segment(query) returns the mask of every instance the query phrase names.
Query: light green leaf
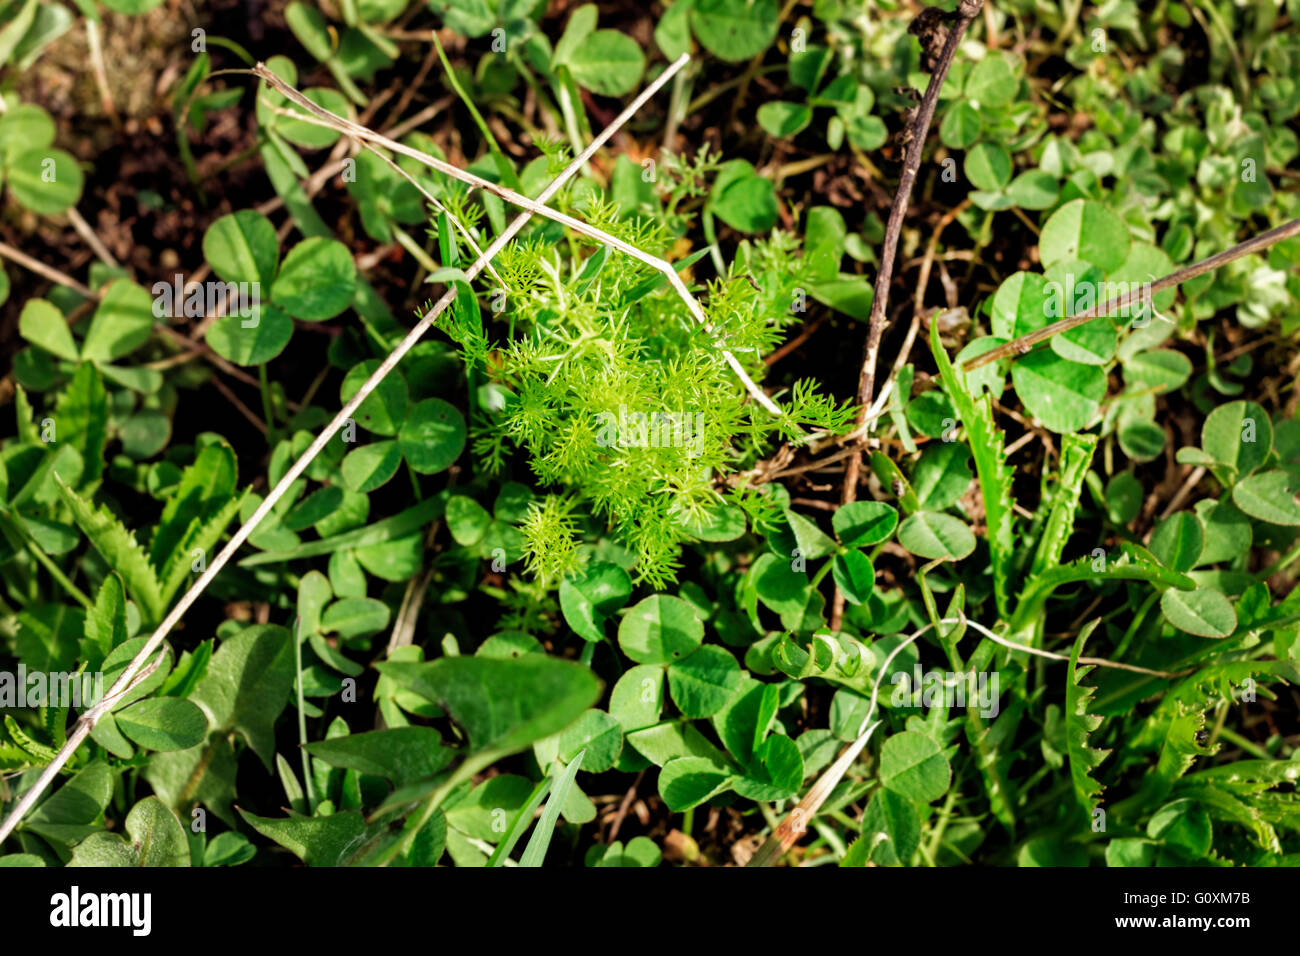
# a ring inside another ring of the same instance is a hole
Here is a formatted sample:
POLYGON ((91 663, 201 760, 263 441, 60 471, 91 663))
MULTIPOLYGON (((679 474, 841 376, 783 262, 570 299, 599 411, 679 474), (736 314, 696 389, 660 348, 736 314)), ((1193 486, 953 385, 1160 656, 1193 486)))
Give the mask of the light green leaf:
POLYGON ((1081 259, 1108 273, 1118 269, 1127 259, 1131 242, 1130 234, 1123 220, 1102 203, 1093 200, 1075 199, 1058 208, 1043 226, 1039 239, 1040 257, 1045 267, 1064 259, 1081 259))
POLYGON ((647 597, 631 608, 620 623, 618 637, 619 643, 626 655, 637 663, 666 664, 686 657, 699 647, 703 639, 703 625, 690 604, 678 597, 660 594, 647 597))
POLYGON ((879 775, 883 787, 920 804, 927 804, 942 796, 950 785, 952 774, 948 761, 937 742, 928 735, 914 731, 903 731, 886 739, 881 750, 879 775))
POLYGON ((1192 591, 1167 590, 1161 597, 1161 609, 1166 619, 1178 629, 1203 637, 1216 638, 1228 637, 1237 627, 1237 617, 1232 605, 1220 591, 1205 587, 1192 591))
POLYGON ((138 701, 114 714, 117 725, 126 736, 145 749, 159 751, 183 750, 201 744, 206 734, 207 722, 201 709, 188 700, 172 697, 157 697, 138 701))
POLYGON ((920 511, 906 518, 898 530, 898 538, 903 547, 914 554, 927 559, 959 560, 971 554, 975 547, 974 535, 965 523, 953 516, 935 512, 920 511))

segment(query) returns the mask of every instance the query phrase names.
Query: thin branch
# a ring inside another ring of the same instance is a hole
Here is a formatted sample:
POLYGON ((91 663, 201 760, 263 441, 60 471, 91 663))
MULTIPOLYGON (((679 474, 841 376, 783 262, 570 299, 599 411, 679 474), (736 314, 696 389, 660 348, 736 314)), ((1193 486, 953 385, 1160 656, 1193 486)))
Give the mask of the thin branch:
POLYGON ((0 257, 8 259, 49 280, 72 289, 88 299, 97 299, 97 294, 83 283, 59 270, 31 257, 6 243, 0 242, 0 257))
MULTIPOLYGON (((531 199, 515 191, 463 170, 336 115, 313 103, 259 62, 253 72, 286 98, 308 112, 310 117, 298 117, 309 122, 313 116, 329 126, 355 138, 379 144, 393 152, 408 156, 437 171, 487 192, 530 212, 558 222, 576 232, 638 260, 662 273, 695 319, 709 334, 713 335, 713 326, 672 265, 668 261, 648 254, 628 243, 582 221, 546 206, 546 198, 531 199)), ((752 397, 772 415, 782 418, 783 412, 753 381, 730 350, 720 349, 724 359, 752 397)))
POLYGON ((902 175, 889 213, 869 321, 868 335, 859 382, 858 401, 864 410, 871 404, 878 351, 885 323, 886 312, 896 253, 903 221, 920 164, 925 143, 940 93, 958 46, 973 18, 978 15, 983 5, 983 0, 961 0, 956 13, 956 20, 950 27, 939 59, 933 70, 925 93, 912 122, 907 128, 908 144, 902 175))
MULTIPOLYGON (((875 371, 887 313, 888 298, 902 226, 939 96, 957 49, 970 23, 981 11, 984 0, 960 0, 940 52, 934 63, 924 96, 906 130, 907 146, 903 171, 890 209, 875 286, 858 388, 857 446, 865 444, 867 432, 864 427, 873 409, 872 400, 875 384, 875 371)), ((857 486, 862 465, 861 456, 854 455, 847 463, 841 497, 842 505, 856 501, 857 486)), ((830 624, 832 629, 839 630, 846 600, 837 585, 834 594, 830 624)))
MULTIPOLYGON (((245 523, 234 534, 199 577, 173 607, 107 693, 105 700, 118 700, 178 622, 331 439, 349 421, 360 405, 434 324, 440 314, 455 300, 456 288, 450 285, 436 304, 414 326, 288 470, 245 523)), ((7 839, 26 813, 34 806, 107 708, 99 706, 83 714, 57 755, 0 825, 0 843, 7 839)), ((689 60, 688 54, 675 61, 563 170, 538 198, 543 203, 552 197, 624 123, 689 60)), ((523 229, 533 213, 526 209, 495 239, 465 273, 470 281, 523 229)))
POLYGON ((1101 316, 1141 301, 1148 304, 1154 294, 1187 281, 1247 255, 1263 251, 1279 242, 1300 234, 1300 217, 1261 234, 1231 248, 1176 271, 1147 285, 1142 285, 1106 302, 1022 336, 966 361, 962 366, 963 372, 970 372, 985 365, 1010 357, 1026 354, 1037 344, 1101 316))
POLYGON ((76 208, 72 206, 67 210, 66 214, 74 229, 91 248, 100 261, 111 268, 119 268, 120 264, 76 208))

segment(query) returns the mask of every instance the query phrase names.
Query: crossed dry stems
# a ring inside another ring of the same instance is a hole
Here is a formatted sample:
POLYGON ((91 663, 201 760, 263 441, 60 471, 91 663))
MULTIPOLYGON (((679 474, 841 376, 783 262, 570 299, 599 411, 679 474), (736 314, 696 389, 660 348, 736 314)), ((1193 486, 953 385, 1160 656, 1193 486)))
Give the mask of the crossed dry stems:
MULTIPOLYGON (((456 287, 449 283, 446 291, 392 351, 294 463, 171 610, 108 691, 99 705, 82 714, 61 749, 0 825, 0 842, 5 841, 90 733, 98 719, 138 683, 140 670, 155 663, 151 659, 172 629, 335 434, 343 428, 361 404, 431 327, 456 298, 456 287)), ((560 221, 577 231, 624 251, 664 272, 706 330, 710 328, 699 306, 670 265, 574 219, 544 206, 639 109, 690 60, 686 53, 671 64, 533 200, 462 171, 318 108, 259 63, 255 72, 288 98, 323 118, 348 135, 382 145, 507 199, 524 210, 498 235, 463 274, 471 282, 523 228, 535 213, 560 221)), ((773 414, 780 415, 780 409, 751 381, 729 351, 723 354, 753 396, 773 414)))

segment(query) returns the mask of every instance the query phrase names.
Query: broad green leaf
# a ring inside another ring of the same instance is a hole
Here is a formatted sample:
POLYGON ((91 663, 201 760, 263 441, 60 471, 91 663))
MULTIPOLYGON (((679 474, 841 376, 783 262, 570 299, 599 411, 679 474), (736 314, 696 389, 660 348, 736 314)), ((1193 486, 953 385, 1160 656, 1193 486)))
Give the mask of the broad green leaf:
POLYGON ((1128 229, 1123 220, 1102 203, 1093 200, 1075 199, 1058 208, 1043 226, 1039 239, 1040 256, 1045 268, 1060 260, 1076 258, 1084 260, 1104 272, 1110 272, 1119 268, 1128 256, 1131 240, 1128 229))
POLYGON ((1106 485, 1104 496, 1110 519, 1117 524, 1128 525, 1137 517, 1141 506, 1143 491, 1141 484, 1131 472, 1121 472, 1113 477, 1106 485))
POLYGON ((664 700, 664 668, 656 665, 636 665, 626 670, 614 686, 610 697, 609 712, 619 723, 624 731, 628 733, 651 726, 659 722, 664 700))
POLYGON ((939 132, 941 141, 950 148, 960 150, 968 148, 978 140, 981 132, 981 124, 979 112, 968 101, 960 100, 953 103, 947 110, 941 123, 939 132))
POLYGON ((622 96, 637 87, 645 68, 645 57, 639 45, 632 38, 617 30, 601 29, 589 35, 567 56, 567 64, 578 85, 602 96, 622 96))
POLYGON ((145 289, 126 279, 119 279, 110 283, 103 292, 82 345, 82 358, 98 362, 111 362, 131 353, 146 342, 153 331, 154 315, 151 297, 145 289))
POLYGON ((1150 550, 1163 564, 1175 570, 1185 572, 1190 570, 1198 564, 1205 541, 1204 529, 1194 512, 1182 511, 1174 514, 1160 522, 1153 531, 1149 543, 1150 550))
POLYGON ((7 165, 8 183, 18 203, 30 211, 43 215, 60 215, 78 203, 81 197, 84 181, 83 173, 75 157, 64 150, 48 147, 41 147, 22 152, 13 157, 7 165))
POLYGON ((697 806, 726 789, 732 778, 726 770, 708 759, 694 756, 680 756, 666 762, 658 776, 658 792, 671 812, 681 812, 697 806))
POLYGON ((707 50, 722 59, 732 62, 748 60, 768 47, 776 37, 780 13, 777 0, 696 0, 691 7, 691 23, 696 37, 707 50))
POLYGON ((191 864, 189 845, 180 821, 158 798, 152 796, 137 802, 125 819, 125 828, 128 839, 117 833, 96 832, 75 847, 69 867, 185 867, 191 864))
POLYGON ((230 737, 217 736, 209 743, 186 750, 154 753, 150 758, 144 776, 159 798, 176 812, 188 815, 195 801, 200 802, 219 818, 232 827, 237 824, 231 806, 236 797, 237 760, 230 737))
POLYGON ((989 191, 998 191, 1010 182, 1013 167, 1011 155, 1004 147, 997 143, 986 141, 977 144, 967 152, 964 163, 965 176, 979 189, 989 191))
POLYGON ((608 617, 624 605, 632 590, 631 578, 623 568, 608 562, 592 562, 580 574, 562 580, 559 587, 560 606, 566 623, 588 642, 598 642, 604 639, 604 625, 608 617))
POLYGON ((190 696, 206 713, 212 730, 218 732, 239 731, 270 771, 274 750, 274 722, 287 703, 294 684, 293 646, 288 631, 281 627, 272 625, 254 625, 221 642, 210 662, 205 676, 190 696))
POLYGON ((1209 815, 1201 804, 1191 799, 1174 800, 1162 807, 1151 816, 1147 826, 1147 833, 1151 838, 1178 849, 1193 858, 1204 857, 1209 853, 1213 842, 1212 823, 1209 815))
POLYGON ((1106 390, 1106 374, 1099 366, 1081 364, 1063 358, 1051 351, 1036 351, 1024 356, 1012 365, 1012 380, 1018 396, 1028 411, 1043 422, 1048 429, 1058 433, 1074 432, 1088 427, 1097 415, 1106 390))
POLYGON ((202 710, 188 700, 172 697, 158 697, 141 700, 114 713, 116 724, 125 735, 144 749, 159 751, 183 750, 198 745, 206 737, 207 723, 202 710))
POLYGON ((861 834, 867 848, 868 859, 880 865, 893 866, 906 865, 918 848, 921 834, 921 820, 915 803, 908 797, 882 787, 872 795, 862 819, 861 834))
POLYGON ((764 801, 788 798, 798 794, 804 775, 803 759, 797 744, 787 736, 773 733, 754 749, 752 758, 744 774, 733 779, 732 785, 736 792, 748 799, 764 801))
POLYGON ((450 657, 424 663, 386 661, 376 665, 382 674, 443 708, 468 734, 471 750, 478 752, 489 750, 503 754, 517 752, 538 739, 560 731, 596 702, 600 692, 600 682, 587 668, 575 663, 539 655, 527 655, 507 661, 473 657, 450 657))
POLYGON ((874 589, 875 571, 868 556, 857 550, 850 550, 835 557, 832 569, 832 573, 837 586, 849 602, 856 605, 865 604, 874 589))
POLYGON ((1202 425, 1202 449, 1216 461, 1229 466, 1240 476, 1244 476, 1265 462, 1271 450, 1273 429, 1268 416, 1262 407, 1252 402, 1236 401, 1219 406, 1211 411, 1202 425))
POLYGON ((578 50, 595 29, 598 21, 598 9, 595 4, 587 3, 573 9, 566 24, 564 32, 556 43, 551 60, 552 69, 568 62, 569 58, 578 50))
POLYGON ((732 654, 723 648, 707 644, 680 660, 674 661, 668 669, 668 684, 672 699, 684 716, 694 719, 709 717, 723 709, 741 687, 742 671, 732 654))
POLYGON ((441 399, 431 398, 419 402, 410 408, 399 432, 398 441, 402 453, 412 469, 421 474, 435 474, 448 468, 460 455, 466 444, 466 426, 463 418, 457 409, 441 399))
POLYGON ((726 163, 718 170, 707 207, 728 225, 739 231, 749 233, 766 233, 777 221, 778 208, 773 181, 758 175, 750 162, 738 159, 726 163))
POLYGON ((203 253, 213 272, 228 283, 258 283, 261 288, 260 294, 269 295, 276 271, 279 255, 279 243, 275 228, 265 216, 255 210, 245 209, 219 218, 208 227, 203 238, 203 253))
POLYGON ((1214 502, 1208 499, 1197 503, 1196 510, 1205 528, 1205 542, 1198 561, 1199 565, 1214 564, 1232 560, 1248 552, 1252 543, 1253 534, 1249 518, 1230 501, 1214 502))
POLYGON ((1192 370, 1191 361, 1182 353, 1173 349, 1150 349, 1123 361, 1125 380, 1131 385, 1146 388, 1156 387, 1159 393, 1171 392, 1181 387, 1190 377, 1192 370))
POLYGON ((371 598, 344 598, 330 604, 322 613, 320 628, 326 633, 335 633, 345 640, 367 637, 380 632, 388 626, 390 615, 389 607, 382 602, 371 598))
POLYGON ((443 744, 440 734, 431 727, 411 726, 391 728, 309 742, 304 749, 314 757, 334 767, 348 768, 365 774, 387 778, 397 788, 431 778, 445 768, 455 756, 455 751, 443 744))
POLYGON ((975 538, 968 525, 956 517, 941 513, 921 511, 907 517, 899 528, 898 535, 899 543, 910 552, 924 558, 932 559, 959 560, 969 555, 975 549, 975 538))
POLYGON ((472 498, 466 495, 454 495, 447 501, 446 514, 447 526, 457 544, 467 547, 476 544, 487 531, 492 521, 492 516, 485 508, 472 498))
POLYGON ((1161 609, 1166 619, 1178 629, 1203 637, 1214 638, 1228 637, 1237 627, 1237 617, 1232 605, 1220 591, 1203 587, 1192 591, 1167 590, 1161 597, 1161 609))
POLYGON ((973 475, 967 463, 970 457, 970 450, 964 443, 953 441, 943 441, 927 445, 916 465, 912 478, 912 484, 920 501, 921 509, 933 511, 942 511, 954 505, 968 489, 973 475))
POLYGON ((1059 191, 1056 177, 1040 169, 1031 169, 1023 172, 1015 177, 1006 188, 1006 194, 1016 206, 1026 209, 1035 210, 1048 209, 1057 202, 1059 191))
POLYGON ((886 739, 881 749, 879 774, 881 782, 885 788, 920 804, 927 804, 940 797, 948 790, 952 775, 950 766, 939 745, 928 735, 913 731, 903 731, 886 739))
POLYGON ((1236 484, 1232 490, 1232 502, 1244 512, 1254 518, 1272 524, 1287 526, 1300 525, 1300 469, 1276 469, 1254 474, 1236 484))
POLYGON ((893 507, 883 502, 867 501, 857 501, 841 506, 832 517, 832 526, 841 543, 852 548, 870 546, 889 539, 898 525, 898 513, 893 507))
POLYGON ((282 819, 260 817, 240 809, 239 813, 246 823, 263 835, 289 850, 308 866, 344 866, 365 847, 367 837, 373 834, 379 827, 368 827, 362 814, 354 809, 325 816, 311 817, 296 816, 282 819))
POLYGON ((625 654, 637 663, 664 664, 687 657, 699 647, 703 639, 703 625, 690 604, 680 598, 667 595, 657 594, 646 598, 631 608, 623 618, 619 626, 618 641, 625 654))
POLYGON ((623 748, 623 732, 621 724, 609 713, 595 708, 587 710, 575 721, 557 735, 555 742, 558 758, 567 765, 574 762, 582 755, 582 770, 591 773, 601 773, 614 767, 623 748))
POLYGON ((1018 90, 1018 81, 1010 59, 997 51, 991 51, 971 69, 964 92, 981 109, 1002 107, 1011 102, 1018 90))
MULTIPOLYGON (((400 373, 393 371, 385 376, 354 412, 354 417, 358 424, 370 431, 385 436, 395 436, 407 415, 409 396, 407 384, 400 373)), ((340 387, 340 401, 346 403, 356 395, 365 381, 380 367, 380 359, 369 359, 350 368, 340 387)))
POLYGON ((81 608, 57 603, 32 603, 17 615, 15 641, 17 651, 23 663, 33 672, 63 672, 74 668, 78 649, 78 638, 84 632, 85 616, 81 608))
POLYGON ((1020 271, 1008 276, 999 286, 992 300, 991 328, 993 336, 1008 340, 1027 334, 1047 324, 1047 280, 1042 274, 1020 271))
POLYGON ((219 355, 237 365, 252 366, 264 364, 279 355, 291 339, 293 332, 293 322, 283 310, 269 303, 255 307, 253 316, 245 317, 235 314, 225 315, 210 326, 205 334, 205 342, 219 355))
POLYGON ((812 109, 804 104, 781 101, 771 101, 761 105, 757 112, 757 118, 760 125, 768 134, 778 139, 792 137, 808 126, 812 119, 812 109))
POLYGON ((272 301, 292 317, 307 321, 318 321, 334 317, 346 309, 351 302, 357 286, 357 269, 348 248, 336 240, 312 236, 301 241, 285 256, 270 291, 272 301))
POLYGON ((35 808, 20 825, 21 829, 37 833, 58 844, 71 845, 96 831, 95 823, 108 806, 113 792, 113 772, 104 760, 97 760, 80 770, 35 808))
POLYGON ((79 357, 78 349, 63 315, 55 306, 43 299, 31 298, 24 304, 19 320, 19 331, 23 338, 58 357, 71 361, 77 361, 79 357))
POLYGON ((342 461, 341 472, 344 481, 350 490, 363 494, 368 493, 386 484, 396 473, 401 464, 402 454, 398 441, 386 440, 363 445, 349 452, 342 461))

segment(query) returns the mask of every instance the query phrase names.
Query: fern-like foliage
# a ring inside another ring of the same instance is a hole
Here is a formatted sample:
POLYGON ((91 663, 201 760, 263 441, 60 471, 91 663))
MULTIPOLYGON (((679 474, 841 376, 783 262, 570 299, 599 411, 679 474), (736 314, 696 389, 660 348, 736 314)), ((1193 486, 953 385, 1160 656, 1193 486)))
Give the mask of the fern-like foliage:
MULTIPOLYGON (((488 346, 479 326, 461 310, 440 324, 458 344, 471 374, 485 376, 506 396, 503 408, 483 411, 472 422, 474 449, 500 468, 511 446, 524 450, 538 482, 558 489, 565 504, 541 504, 524 526, 530 568, 550 582, 575 569, 577 530, 585 516, 599 520, 635 555, 637 577, 659 589, 675 581, 682 547, 722 499, 716 479, 747 465, 769 450, 774 439, 801 436, 808 427, 844 432, 852 425, 853 409, 827 398, 813 382, 798 382, 781 400, 787 414, 779 420, 751 401, 724 356, 728 350, 755 381, 767 371, 762 357, 780 343, 801 283, 811 285, 796 239, 780 232, 767 240, 746 244, 727 274, 710 282, 701 298, 709 329, 703 328, 660 273, 639 260, 573 240, 563 245, 533 237, 514 243, 497 259, 504 290, 490 290, 497 326, 505 322, 506 342, 488 346)), ((572 212, 649 254, 667 256, 677 241, 670 217, 626 216, 615 202, 598 195, 583 195, 572 212)), ((763 508, 740 495, 757 512, 763 508)))

